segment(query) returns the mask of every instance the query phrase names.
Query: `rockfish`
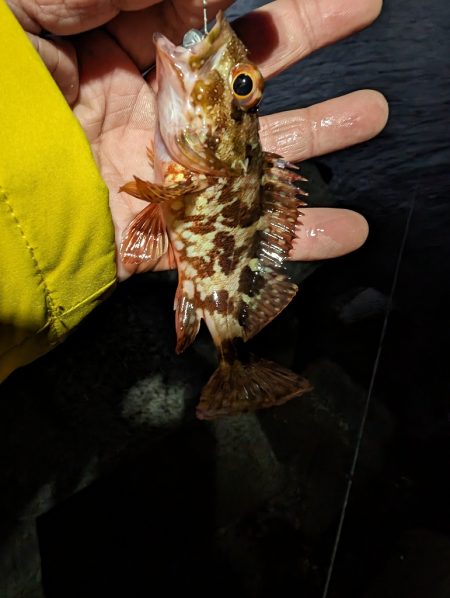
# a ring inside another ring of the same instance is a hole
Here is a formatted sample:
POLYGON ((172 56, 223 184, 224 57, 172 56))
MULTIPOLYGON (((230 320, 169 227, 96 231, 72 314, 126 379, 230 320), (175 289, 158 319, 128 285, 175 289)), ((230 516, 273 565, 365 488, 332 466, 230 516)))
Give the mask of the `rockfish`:
POLYGON ((248 354, 242 346, 289 304, 298 287, 286 277, 283 265, 290 251, 301 202, 298 197, 302 192, 294 183, 304 180, 293 166, 277 155, 263 152, 259 141, 257 109, 263 90, 263 76, 248 57, 246 49, 220 12, 214 27, 199 41, 188 47, 176 46, 161 34, 156 34, 154 39, 157 51, 157 110, 158 120, 153 147, 148 153, 155 173, 153 183, 136 178, 120 189, 149 203, 127 228, 121 246, 121 257, 126 264, 161 258, 171 245, 179 276, 174 306, 177 338, 176 352, 180 353, 194 341, 203 318, 211 334, 219 355, 219 365, 202 392, 196 414, 201 420, 278 405, 311 389, 308 382, 284 367, 248 354))

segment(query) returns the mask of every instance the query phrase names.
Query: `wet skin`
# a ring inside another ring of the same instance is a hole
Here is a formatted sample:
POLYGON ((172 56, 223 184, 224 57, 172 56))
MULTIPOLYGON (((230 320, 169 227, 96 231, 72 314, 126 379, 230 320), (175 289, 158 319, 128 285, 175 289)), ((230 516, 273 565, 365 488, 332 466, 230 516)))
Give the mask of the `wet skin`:
MULTIPOLYGON (((11 7, 42 57, 80 122, 90 142, 101 173, 110 190, 110 205, 118 244, 127 225, 143 206, 143 201, 118 193, 119 186, 133 173, 145 179, 152 178, 145 152, 136 151, 140 147, 145 148, 153 137, 155 118, 154 80, 144 81, 139 72, 154 61, 153 31, 159 31, 179 44, 185 31, 202 25, 201 0, 178 0, 158 2, 150 0, 122 0, 113 4, 105 0, 83 0, 73 5, 57 0, 47 0, 38 4, 33 0, 17 0, 11 7), (59 36, 87 32, 73 40, 48 40, 39 36, 43 29, 59 36)), ((238 20, 236 27, 266 79, 274 76, 301 58, 318 49, 367 26, 379 15, 381 0, 320 0, 278 0, 238 20), (255 35, 263 27, 267 36, 255 35)), ((306 108, 263 117, 261 121, 261 139, 264 150, 280 153, 290 161, 303 160, 368 140, 380 132, 386 124, 388 110, 386 100, 376 91, 362 90, 306 108)), ((334 257, 353 251, 364 243, 369 231, 364 217, 349 210, 307 208, 291 253, 291 259, 312 260, 334 257)), ((118 263, 118 275, 122 281, 135 272, 152 267, 163 269, 171 266, 170 255, 153 264, 140 265, 131 270, 118 263)), ((222 0, 209 0, 210 15, 232 4, 222 0)))

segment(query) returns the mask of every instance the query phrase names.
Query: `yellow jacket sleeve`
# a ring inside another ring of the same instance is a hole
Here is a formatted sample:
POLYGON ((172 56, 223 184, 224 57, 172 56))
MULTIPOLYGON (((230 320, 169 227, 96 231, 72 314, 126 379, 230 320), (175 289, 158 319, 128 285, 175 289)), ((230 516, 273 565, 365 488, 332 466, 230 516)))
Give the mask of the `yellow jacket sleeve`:
POLYGON ((88 143, 81 128, 50 75, 21 28, 4 2, 0 0, 0 382, 16 368, 33 360, 61 341, 74 326, 95 307, 114 285, 116 276, 113 226, 108 205, 108 191, 99 174, 88 143))

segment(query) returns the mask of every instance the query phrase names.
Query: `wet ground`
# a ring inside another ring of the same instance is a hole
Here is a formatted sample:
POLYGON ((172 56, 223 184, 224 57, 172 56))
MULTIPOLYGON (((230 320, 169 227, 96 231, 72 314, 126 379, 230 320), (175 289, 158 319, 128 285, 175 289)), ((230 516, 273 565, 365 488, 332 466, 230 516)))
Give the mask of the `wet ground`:
POLYGON ((305 105, 362 87, 379 88, 390 100, 391 116, 387 129, 377 140, 307 164, 312 205, 337 205, 359 209, 370 221, 371 235, 364 248, 350 256, 324 264, 298 266, 291 271, 303 290, 287 310, 254 340, 252 349, 309 376, 315 392, 275 410, 209 423, 195 421, 194 408, 200 388, 214 367, 206 332, 182 357, 175 356, 172 305, 175 281, 171 274, 140 276, 125 284, 59 349, 12 376, 0 390, 0 458, 2 462, 0 510, 0 596, 62 598, 119 595, 137 598, 191 590, 199 595, 258 597, 295 594, 311 598, 322 597, 364 408, 379 353, 369 411, 328 594, 332 598, 450 598, 450 482, 449 315, 450 283, 449 198, 450 8, 444 1, 390 0, 378 22, 367 31, 314 55, 270 83, 263 110, 271 111, 305 105), (410 221, 381 350, 380 341, 408 216, 410 221))

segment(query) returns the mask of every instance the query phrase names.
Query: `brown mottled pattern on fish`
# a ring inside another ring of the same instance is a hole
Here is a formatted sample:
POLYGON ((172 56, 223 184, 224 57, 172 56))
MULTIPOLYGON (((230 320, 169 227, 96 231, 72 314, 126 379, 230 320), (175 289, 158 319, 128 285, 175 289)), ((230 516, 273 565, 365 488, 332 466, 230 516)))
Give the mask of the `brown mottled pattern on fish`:
POLYGON ((300 191, 295 183, 304 179, 277 155, 263 153, 259 141, 258 120, 254 109, 262 94, 262 78, 256 67, 249 62, 245 48, 220 13, 214 29, 192 49, 177 48, 162 36, 157 37, 158 101, 159 129, 155 143, 155 183, 136 180, 124 186, 122 190, 150 201, 149 205, 130 225, 122 245, 123 261, 155 260, 167 247, 167 233, 175 256, 179 277, 175 303, 178 353, 184 350, 196 337, 202 318, 206 323, 219 353, 220 365, 203 391, 196 415, 205 419, 279 404, 308 390, 310 385, 297 375, 274 363, 257 359, 243 351, 242 343, 252 337, 289 303, 298 289, 284 274, 284 264, 291 247, 298 212, 300 191))

